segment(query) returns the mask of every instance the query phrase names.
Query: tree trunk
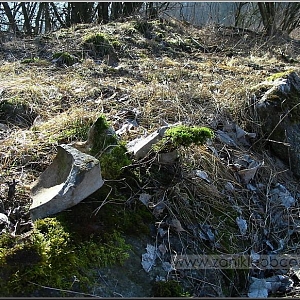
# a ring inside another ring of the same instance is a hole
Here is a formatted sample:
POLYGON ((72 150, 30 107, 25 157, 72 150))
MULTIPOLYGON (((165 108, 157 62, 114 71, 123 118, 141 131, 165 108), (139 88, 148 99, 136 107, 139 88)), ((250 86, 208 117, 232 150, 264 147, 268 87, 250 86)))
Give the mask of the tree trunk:
POLYGON ((282 29, 282 31, 287 32, 285 33, 290 34, 292 30, 293 30, 298 27, 299 27, 300 23, 299 19, 300 17, 300 3, 298 2, 289 2, 285 8, 283 14, 283 19, 280 25, 280 26, 282 29))
POLYGON ((139 9, 140 9, 143 4, 143 2, 124 2, 123 5, 123 16, 125 16, 126 17, 131 15, 139 9))
POLYGON ((120 2, 112 2, 111 7, 111 16, 112 20, 115 20, 121 16, 122 16, 122 3, 120 2))
POLYGON ((51 31, 52 27, 51 22, 51 18, 49 8, 49 3, 47 2, 43 3, 45 4, 45 31, 46 33, 51 31))
POLYGON ((44 4, 45 4, 44 2, 40 2, 39 5, 37 15, 35 20, 35 24, 34 33, 36 35, 40 33, 40 25, 42 13, 44 8, 44 4))
POLYGON ((11 10, 8 4, 8 2, 1 2, 2 6, 3 4, 4 11, 7 17, 11 27, 13 31, 16 35, 20 35, 20 31, 17 26, 16 22, 14 18, 11 10))
POLYGON ((91 23, 92 21, 94 2, 70 2, 71 6, 71 22, 72 24, 85 23, 91 23))
POLYGON ((26 3, 25 2, 21 2, 21 6, 24 19, 24 30, 26 34, 31 35, 32 33, 32 27, 30 23, 26 6, 26 3))
POLYGON ((66 27, 66 23, 61 19, 61 17, 58 12, 57 8, 53 2, 50 2, 50 4, 53 10, 55 16, 61 27, 66 27))
POLYGON ((241 26, 242 22, 243 22, 242 15, 242 9, 244 5, 247 5, 247 2, 238 2, 236 3, 235 16, 234 26, 237 27, 241 26))
POLYGON ((98 12, 98 16, 97 23, 99 23, 103 22, 104 24, 108 22, 109 20, 109 14, 108 10, 110 2, 98 2, 97 8, 98 12))
POLYGON ((275 19, 275 3, 273 2, 259 2, 257 3, 261 15, 263 24, 265 28, 266 32, 268 36, 272 36, 277 33, 277 31, 275 19))

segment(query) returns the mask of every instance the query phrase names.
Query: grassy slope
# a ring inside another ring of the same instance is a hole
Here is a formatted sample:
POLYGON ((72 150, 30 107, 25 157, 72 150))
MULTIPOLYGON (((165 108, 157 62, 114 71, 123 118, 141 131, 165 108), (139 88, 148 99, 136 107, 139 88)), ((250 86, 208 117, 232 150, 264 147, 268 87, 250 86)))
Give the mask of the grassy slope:
MULTIPOLYGON (((16 199, 18 203, 26 206, 30 205, 29 186, 49 164, 55 155, 57 144, 86 140, 86 129, 103 112, 116 131, 120 128, 129 114, 136 114, 139 126, 122 135, 122 140, 127 141, 154 131, 164 123, 182 122, 189 125, 206 126, 216 130, 232 120, 246 130, 260 134, 259 128, 245 112, 252 87, 275 73, 298 68, 298 64, 285 62, 278 53, 281 48, 297 59, 299 54, 293 43, 280 40, 269 40, 254 33, 244 33, 232 29, 208 27, 199 29, 177 23, 153 21, 147 29, 152 35, 151 39, 145 37, 145 27, 140 27, 133 21, 91 27, 84 25, 58 31, 38 39, 12 40, 4 43, 3 60, 0 70, 1 101, 9 101, 16 107, 26 105, 15 114, 10 115, 7 123, 9 130, 0 142, 0 154, 1 196, 6 208, 15 205, 5 201, 7 189, 6 181, 18 180, 16 199), (101 55, 96 57, 83 46, 84 37, 93 31, 107 34, 120 60, 117 67, 107 65, 101 55), (80 63, 67 67, 56 66, 51 60, 55 52, 67 51, 79 57, 80 63), (24 59, 35 57, 40 59, 24 63, 24 59)), ((292 193, 297 190, 298 182, 275 161, 262 142, 250 148, 226 149, 218 140, 214 140, 213 145, 223 159, 216 158, 208 147, 196 147, 182 151, 182 167, 181 174, 186 179, 170 185, 165 191, 170 215, 179 220, 190 233, 195 222, 209 223, 219 230, 220 252, 242 251, 252 244, 254 234, 262 229, 250 218, 253 212, 259 212, 267 222, 266 227, 271 226, 267 211, 259 211, 266 203, 266 190, 259 195, 260 205, 253 204, 246 189, 228 166, 230 158, 248 154, 255 160, 265 162, 256 177, 257 182, 263 183, 268 191, 270 185, 278 182, 283 183, 292 193), (239 213, 231 208, 235 205, 242 209, 244 218, 249 221, 250 237, 246 242, 241 239, 234 219, 239 213), (208 184, 193 174, 195 169, 206 171, 212 183, 208 184), (223 189, 226 182, 232 182, 237 188, 229 197, 223 189), (190 201, 187 206, 186 199, 190 201)), ((273 243, 286 234, 277 232, 273 243)), ((2 124, 7 116, 2 115, 2 124)))

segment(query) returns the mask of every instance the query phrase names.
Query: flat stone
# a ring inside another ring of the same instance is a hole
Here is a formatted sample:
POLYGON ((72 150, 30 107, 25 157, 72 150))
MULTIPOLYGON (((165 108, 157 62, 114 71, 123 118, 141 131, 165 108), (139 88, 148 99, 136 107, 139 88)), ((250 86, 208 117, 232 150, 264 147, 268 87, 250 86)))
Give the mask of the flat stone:
POLYGON ((180 124, 181 123, 177 123, 169 126, 163 126, 148 136, 144 138, 138 138, 134 140, 129 142, 126 146, 128 150, 128 152, 133 153, 134 157, 138 159, 145 157, 150 151, 152 149, 152 145, 156 143, 160 140, 161 140, 165 133, 167 129, 173 126, 180 124))
POLYGON ((86 198, 101 187, 104 182, 101 175, 100 164, 96 158, 90 155, 83 153, 69 145, 63 144, 59 146, 57 155, 50 166, 46 169, 34 183, 31 190, 31 195, 33 202, 30 208, 30 213, 33 220, 46 217, 64 210, 77 204, 86 198))

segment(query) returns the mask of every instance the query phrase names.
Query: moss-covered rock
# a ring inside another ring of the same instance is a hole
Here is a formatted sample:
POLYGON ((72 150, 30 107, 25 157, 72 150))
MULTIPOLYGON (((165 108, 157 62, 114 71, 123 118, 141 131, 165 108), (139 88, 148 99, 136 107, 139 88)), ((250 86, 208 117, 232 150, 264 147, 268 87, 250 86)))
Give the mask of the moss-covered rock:
POLYGON ((163 138, 157 143, 153 147, 155 151, 162 152, 169 152, 179 148, 180 146, 187 147, 193 144, 197 145, 201 145, 205 143, 209 139, 211 139, 214 135, 211 129, 205 127, 193 126, 181 125, 177 125, 179 126, 174 126, 167 129, 165 133, 163 138))
POLYGON ((104 33, 93 33, 87 35, 83 37, 82 41, 82 45, 85 49, 90 51, 90 53, 95 57, 99 57, 97 56, 103 57, 104 55, 111 54, 115 54, 115 47, 119 48, 120 44, 116 39, 112 39, 111 37, 104 33))
POLYGON ((71 66, 79 61, 79 59, 75 56, 71 54, 68 52, 58 52, 53 54, 53 61, 59 66, 64 66, 62 65, 71 66))
POLYGON ((100 163, 102 176, 106 179, 117 179, 123 173, 123 168, 131 164, 131 161, 127 153, 127 150, 123 143, 119 141, 119 140, 113 129, 110 126, 105 117, 106 116, 101 115, 92 126, 89 133, 87 143, 90 148, 90 154, 94 156, 99 159, 100 163))
POLYGON ((120 177, 120 176, 123 172, 123 168, 131 164, 131 160, 127 154, 127 150, 125 146, 121 144, 121 145, 114 146, 111 150, 111 151, 104 153, 100 156, 99 161, 100 159, 101 172, 104 178, 109 179, 116 179, 120 177))

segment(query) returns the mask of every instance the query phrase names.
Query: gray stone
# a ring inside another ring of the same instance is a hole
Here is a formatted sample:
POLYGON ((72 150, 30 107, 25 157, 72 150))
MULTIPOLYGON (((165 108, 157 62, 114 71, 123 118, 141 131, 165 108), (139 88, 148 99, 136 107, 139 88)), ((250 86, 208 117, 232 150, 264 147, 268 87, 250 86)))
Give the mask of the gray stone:
POLYGON ((0 225, 7 224, 9 224, 10 223, 8 218, 5 214, 1 213, 0 214, 0 225))
POLYGON ((81 152, 74 148, 68 145, 63 144, 59 146, 57 155, 50 166, 44 171, 33 185, 31 191, 31 195, 33 202, 30 208, 30 213, 33 220, 46 217, 59 212, 76 205, 101 187, 104 182, 102 179, 99 161, 92 156, 81 152))
POLYGON ((137 160, 138 159, 145 157, 151 150, 153 145, 162 139, 167 129, 173 126, 180 124, 181 123, 177 123, 169 126, 163 126, 159 129, 148 136, 144 138, 138 138, 130 142, 126 145, 128 152, 133 153, 133 154, 137 160))
POLYGON ((270 143, 272 151, 281 159, 286 163, 297 177, 300 177, 300 78, 295 72, 291 72, 286 78, 281 78, 274 81, 264 82, 260 86, 268 89, 258 101, 256 105, 256 110, 261 127, 263 132, 270 143))
POLYGON ((175 151, 164 153, 159 153, 157 157, 158 162, 161 164, 172 164, 178 159, 179 155, 178 151, 177 150, 173 150, 175 151))

